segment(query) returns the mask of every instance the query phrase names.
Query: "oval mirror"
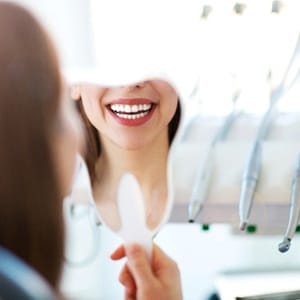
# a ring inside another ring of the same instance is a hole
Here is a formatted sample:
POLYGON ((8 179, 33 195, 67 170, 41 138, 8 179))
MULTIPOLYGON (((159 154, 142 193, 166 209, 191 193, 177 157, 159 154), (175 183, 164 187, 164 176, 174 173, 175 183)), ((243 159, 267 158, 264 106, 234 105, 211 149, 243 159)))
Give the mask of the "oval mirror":
MULTIPOLYGON (((116 85, 104 85, 97 82, 84 82, 73 84, 71 88, 71 95, 75 102, 83 121, 86 139, 86 148, 82 156, 81 167, 77 175, 70 199, 74 217, 81 206, 91 215, 91 211, 98 221, 120 235, 127 223, 131 221, 134 232, 139 231, 140 236, 148 235, 150 240, 168 220, 173 205, 171 167, 169 163, 171 150, 176 143, 182 111, 178 89, 174 83, 165 76, 157 75, 132 82, 116 85), (136 183, 136 188, 141 192, 142 212, 147 233, 141 233, 141 228, 144 224, 139 224, 134 215, 136 204, 133 199, 138 192, 132 192, 132 181, 123 181, 123 188, 121 185, 122 177, 128 173, 134 176, 136 183)), ((95 226, 95 217, 92 221, 91 226, 95 226)), ((134 235, 131 228, 129 235, 134 235)))

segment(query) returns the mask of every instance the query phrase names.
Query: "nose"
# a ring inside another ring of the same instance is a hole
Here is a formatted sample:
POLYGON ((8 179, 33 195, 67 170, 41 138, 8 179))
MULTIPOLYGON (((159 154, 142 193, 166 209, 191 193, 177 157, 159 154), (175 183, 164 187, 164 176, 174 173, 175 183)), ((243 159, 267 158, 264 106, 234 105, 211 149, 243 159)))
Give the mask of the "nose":
POLYGON ((143 81, 141 82, 140 82, 133 84, 125 86, 122 86, 122 88, 127 89, 130 91, 136 89, 141 89, 145 87, 146 83, 147 82, 143 81))

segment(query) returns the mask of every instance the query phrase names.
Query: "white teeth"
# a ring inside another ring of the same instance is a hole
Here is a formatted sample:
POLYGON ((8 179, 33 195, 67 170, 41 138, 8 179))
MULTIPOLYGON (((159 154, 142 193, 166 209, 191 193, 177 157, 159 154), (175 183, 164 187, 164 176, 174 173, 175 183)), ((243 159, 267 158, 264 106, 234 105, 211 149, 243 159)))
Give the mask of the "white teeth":
POLYGON ((130 113, 131 111, 131 106, 129 105, 125 105, 125 111, 126 113, 130 113))
POLYGON ((120 113, 124 113, 122 112, 129 113, 139 113, 146 112, 150 110, 152 106, 152 104, 145 104, 133 105, 125 104, 127 105, 119 104, 112 104, 111 103, 110 108, 113 112, 120 113))
POLYGON ((133 105, 131 108, 131 112, 135 113, 139 111, 138 105, 133 105))
POLYGON ((141 118, 147 115, 150 112, 142 112, 144 113, 134 114, 126 114, 116 113, 120 118, 129 119, 136 119, 141 118))

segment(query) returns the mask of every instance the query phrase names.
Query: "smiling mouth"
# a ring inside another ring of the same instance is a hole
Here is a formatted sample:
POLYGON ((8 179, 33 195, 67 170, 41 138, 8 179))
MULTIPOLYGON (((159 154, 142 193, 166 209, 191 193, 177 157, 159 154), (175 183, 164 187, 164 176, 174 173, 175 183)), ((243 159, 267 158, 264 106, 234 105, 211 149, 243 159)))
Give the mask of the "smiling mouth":
POLYGON ((143 118, 147 116, 152 110, 153 109, 155 104, 153 103, 149 103, 147 104, 109 104, 108 107, 112 113, 116 115, 120 118, 133 120, 143 118))

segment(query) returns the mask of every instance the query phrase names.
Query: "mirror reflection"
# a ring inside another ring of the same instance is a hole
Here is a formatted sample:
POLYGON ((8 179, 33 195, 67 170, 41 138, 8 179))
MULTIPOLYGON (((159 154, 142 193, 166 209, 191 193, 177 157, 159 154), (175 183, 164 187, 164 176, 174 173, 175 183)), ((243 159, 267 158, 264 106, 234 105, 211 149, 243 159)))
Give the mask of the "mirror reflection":
MULTIPOLYGON (((91 180, 93 196, 99 214, 103 222, 115 231, 119 230, 120 224, 116 200, 120 178, 125 172, 130 172, 136 177, 141 187, 145 203, 145 210, 147 226, 152 229, 156 228, 162 220, 168 201, 167 164, 170 146, 178 128, 180 117, 180 107, 178 94, 174 87, 167 81, 160 79, 148 79, 128 85, 108 87, 90 83, 74 84, 71 89, 72 97, 75 101, 85 125, 86 135, 86 152, 84 156, 91 180)), ((130 209, 130 201, 127 209, 130 209)))

